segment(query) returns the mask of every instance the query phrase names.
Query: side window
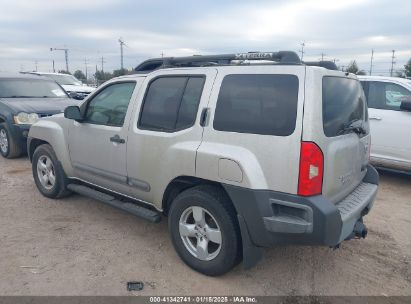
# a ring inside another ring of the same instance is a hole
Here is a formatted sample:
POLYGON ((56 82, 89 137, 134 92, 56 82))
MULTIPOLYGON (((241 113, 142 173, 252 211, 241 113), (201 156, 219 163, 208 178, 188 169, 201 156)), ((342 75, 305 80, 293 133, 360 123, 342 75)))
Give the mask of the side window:
POLYGON ((184 129, 191 127, 194 123, 197 115, 198 107, 200 101, 205 79, 204 77, 188 76, 175 76, 171 77, 164 77, 158 78, 151 82, 147 90, 140 116, 138 127, 141 129, 145 129, 157 131, 171 132, 184 129))
POLYGON ((368 99, 368 104, 370 108, 382 109, 393 110, 400 110, 401 101, 411 99, 411 92, 403 87, 399 85, 393 83, 385 82, 369 82, 368 99))
POLYGON ((293 75, 265 75, 256 74, 252 75, 228 75, 223 79, 218 98, 213 125, 215 130, 224 131, 267 135, 286 136, 291 135, 295 130, 297 110, 299 84, 297 76, 293 75))
POLYGON ((111 85, 105 88, 92 99, 87 106, 85 122, 96 124, 115 126, 123 126, 126 114, 130 100, 136 84, 135 82, 129 82, 125 83, 119 83, 111 85))

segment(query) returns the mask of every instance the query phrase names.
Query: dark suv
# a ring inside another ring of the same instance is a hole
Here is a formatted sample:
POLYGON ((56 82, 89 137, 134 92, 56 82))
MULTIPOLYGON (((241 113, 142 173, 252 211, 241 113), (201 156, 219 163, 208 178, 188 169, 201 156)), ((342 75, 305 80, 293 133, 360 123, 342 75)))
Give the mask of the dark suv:
POLYGON ((3 157, 10 158, 18 157, 26 151, 26 144, 28 132, 31 125, 43 117, 63 112, 66 107, 75 103, 57 83, 45 77, 35 75, 19 74, 0 74, 0 153, 3 157))

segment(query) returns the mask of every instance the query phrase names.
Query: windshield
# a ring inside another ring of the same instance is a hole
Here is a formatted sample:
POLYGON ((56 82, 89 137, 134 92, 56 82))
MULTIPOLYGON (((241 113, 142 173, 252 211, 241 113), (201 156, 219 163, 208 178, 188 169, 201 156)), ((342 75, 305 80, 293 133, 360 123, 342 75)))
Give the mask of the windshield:
POLYGON ((58 97, 62 98, 66 98, 67 94, 63 91, 59 85, 53 81, 44 80, 36 79, 0 79, 0 98, 54 98, 58 97))
POLYGON ((61 85, 82 85, 82 82, 78 80, 78 79, 71 75, 57 74, 44 74, 44 76, 51 78, 61 85))

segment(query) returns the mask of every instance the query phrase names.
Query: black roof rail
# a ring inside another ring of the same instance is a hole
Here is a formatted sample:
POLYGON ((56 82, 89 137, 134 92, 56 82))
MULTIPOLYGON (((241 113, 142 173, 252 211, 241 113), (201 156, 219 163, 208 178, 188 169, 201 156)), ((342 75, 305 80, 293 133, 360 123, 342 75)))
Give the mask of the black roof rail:
POLYGON ((286 64, 301 64, 301 61, 298 55, 292 51, 281 51, 277 52, 254 52, 234 54, 210 55, 198 55, 183 57, 169 57, 148 59, 137 66, 134 70, 135 73, 146 73, 160 68, 183 67, 193 67, 217 65, 228 65, 235 60, 241 61, 248 60, 246 61, 258 60, 271 61, 286 64))
POLYGON ((301 62, 304 64, 308 66, 316 66, 325 68, 331 70, 338 70, 338 68, 336 64, 332 61, 314 61, 312 62, 301 62))

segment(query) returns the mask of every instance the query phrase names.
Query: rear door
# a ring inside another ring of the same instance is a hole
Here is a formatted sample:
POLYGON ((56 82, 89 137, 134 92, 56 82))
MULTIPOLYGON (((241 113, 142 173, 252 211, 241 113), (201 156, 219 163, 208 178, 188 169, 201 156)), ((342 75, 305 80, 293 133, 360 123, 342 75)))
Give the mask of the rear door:
POLYGON ((156 204, 159 209, 166 186, 175 178, 181 176, 194 176, 196 151, 202 140, 203 128, 200 124, 201 110, 206 107, 217 71, 212 68, 197 68, 195 69, 173 69, 161 70, 149 74, 141 89, 138 105, 135 110, 129 132, 127 151, 127 166, 130 189, 128 194, 141 200, 156 204))
POLYGON ((411 112, 400 109, 401 100, 411 99, 411 90, 397 83, 385 81, 364 81, 363 85, 366 93, 369 110, 372 140, 371 151, 371 157, 372 161, 379 165, 392 167, 396 169, 411 169, 411 141, 407 140, 411 126, 411 112))
POLYGON ((370 139, 367 107, 362 86, 355 76, 347 76, 339 72, 313 68, 309 68, 306 85, 307 91, 304 113, 304 133, 303 140, 308 141, 314 141, 321 149, 324 156, 323 195, 332 201, 337 202, 350 193, 359 185, 365 175, 369 157, 369 151, 370 139), (352 123, 360 125, 364 130, 366 134, 357 134, 348 128, 352 123))

